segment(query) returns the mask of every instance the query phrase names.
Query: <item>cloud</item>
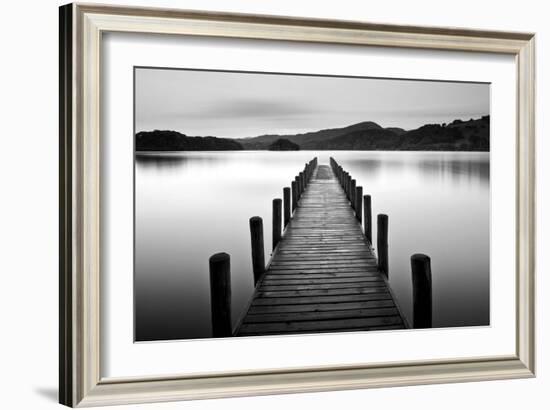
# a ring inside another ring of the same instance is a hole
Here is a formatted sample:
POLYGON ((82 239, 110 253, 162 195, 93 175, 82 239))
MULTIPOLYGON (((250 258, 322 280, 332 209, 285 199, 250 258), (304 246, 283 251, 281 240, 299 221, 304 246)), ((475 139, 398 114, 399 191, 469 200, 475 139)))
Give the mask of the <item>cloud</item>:
POLYGON ((220 117, 276 117, 299 116, 313 112, 315 111, 305 105, 288 102, 272 101, 264 99, 248 99, 244 100, 236 100, 229 102, 214 104, 208 114, 220 117))
POLYGON ((255 99, 241 99, 234 99, 209 103, 200 103, 193 106, 177 107, 173 107, 164 111, 164 113, 159 114, 165 118, 174 118, 194 120, 194 119, 233 120, 245 120, 249 119, 256 120, 294 117, 295 118, 304 117, 320 112, 307 104, 299 104, 291 102, 273 101, 261 98, 255 99))

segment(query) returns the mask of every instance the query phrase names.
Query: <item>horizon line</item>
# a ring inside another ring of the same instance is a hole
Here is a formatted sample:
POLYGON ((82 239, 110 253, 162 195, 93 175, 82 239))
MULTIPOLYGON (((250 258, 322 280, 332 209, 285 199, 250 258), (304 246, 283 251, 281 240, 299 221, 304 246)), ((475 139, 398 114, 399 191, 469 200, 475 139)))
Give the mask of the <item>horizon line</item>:
POLYGON ((374 121, 370 121, 368 120, 341 126, 336 126, 328 128, 314 129, 307 131, 291 134, 288 133, 284 134, 266 132, 257 135, 246 137, 230 137, 218 135, 189 135, 182 131, 174 129, 162 129, 142 130, 137 132, 133 135, 143 132, 168 131, 177 132, 188 137, 195 137, 204 138, 208 137, 221 138, 235 140, 241 140, 252 139, 267 136, 278 136, 282 137, 289 136, 297 136, 312 133, 346 128, 363 123, 372 123, 377 125, 384 129, 401 129, 406 132, 412 131, 428 125, 443 124, 448 125, 457 120, 464 122, 467 122, 471 120, 481 119, 484 117, 490 117, 490 113, 476 117, 471 117, 465 121, 463 118, 456 118, 449 122, 429 122, 415 128, 407 129, 396 126, 385 127, 374 121))

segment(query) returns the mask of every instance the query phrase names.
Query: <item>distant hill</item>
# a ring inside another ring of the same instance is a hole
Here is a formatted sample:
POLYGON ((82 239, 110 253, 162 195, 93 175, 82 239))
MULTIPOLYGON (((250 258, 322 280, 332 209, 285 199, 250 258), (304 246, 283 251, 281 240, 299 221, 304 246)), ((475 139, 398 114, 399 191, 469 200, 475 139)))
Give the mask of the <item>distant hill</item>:
POLYGON ((299 145, 301 149, 306 150, 317 149, 318 144, 323 141, 348 134, 355 131, 377 129, 382 129, 379 125, 373 122, 362 122, 356 124, 341 128, 328 129, 300 134, 290 135, 278 135, 276 134, 264 135, 252 138, 238 139, 245 149, 252 150, 261 150, 266 149, 272 143, 278 139, 283 138, 299 145))
POLYGON ((136 151, 204 151, 227 150, 243 150, 243 146, 237 141, 233 139, 210 137, 190 137, 175 131, 166 131, 157 130, 153 131, 147 131, 136 133, 136 151))
POLYGON ((396 127, 384 128, 373 122, 363 122, 342 128, 328 129, 301 134, 289 135, 264 135, 256 137, 238 140, 246 150, 260 150, 269 149, 269 145, 275 141, 282 138, 299 145, 301 150, 399 150, 440 151, 444 150, 455 151, 489 151, 489 116, 485 116, 478 119, 471 119, 467 121, 456 120, 448 124, 428 124, 414 130, 407 131, 396 127))
POLYGON ((407 131, 401 128, 395 127, 389 127, 384 129, 393 132, 398 135, 401 135, 407 132, 407 131))
POLYGON ((420 147, 424 150, 467 151, 489 151, 490 146, 489 129, 489 117, 485 116, 480 119, 466 121, 456 120, 448 125, 433 124, 429 124, 403 134, 403 140, 398 148, 401 150, 416 150, 420 147))
POLYGON ((394 150, 401 143, 402 137, 391 131, 383 128, 378 129, 358 130, 336 137, 318 143, 316 149, 327 150, 394 150))
POLYGON ((300 150, 300 146, 292 142, 287 139, 283 139, 281 138, 269 145, 268 150, 279 151, 295 151, 300 150))
POLYGON ((456 120, 448 124, 427 124, 416 129, 407 131, 403 129, 394 127, 384 128, 373 122, 363 122, 340 128, 327 129, 294 135, 264 135, 250 138, 236 139, 209 137, 190 137, 174 131, 163 131, 139 132, 136 136, 136 147, 137 151, 200 150, 317 150, 400 150, 423 151, 490 151, 490 119, 488 115, 480 118, 465 121, 456 120))

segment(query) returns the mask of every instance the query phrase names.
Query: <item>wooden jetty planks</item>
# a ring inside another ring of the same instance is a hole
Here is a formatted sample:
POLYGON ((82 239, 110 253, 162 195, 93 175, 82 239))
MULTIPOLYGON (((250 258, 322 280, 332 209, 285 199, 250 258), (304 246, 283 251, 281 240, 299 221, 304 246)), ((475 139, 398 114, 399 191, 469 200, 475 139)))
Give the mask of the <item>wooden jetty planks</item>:
POLYGON ((385 329, 400 329, 405 327, 405 323, 394 301, 384 276, 379 270, 376 257, 368 244, 348 199, 329 166, 322 165, 313 170, 313 175, 299 202, 267 270, 259 281, 250 305, 235 333, 239 336, 274 334, 317 333, 331 331, 339 331, 385 329))

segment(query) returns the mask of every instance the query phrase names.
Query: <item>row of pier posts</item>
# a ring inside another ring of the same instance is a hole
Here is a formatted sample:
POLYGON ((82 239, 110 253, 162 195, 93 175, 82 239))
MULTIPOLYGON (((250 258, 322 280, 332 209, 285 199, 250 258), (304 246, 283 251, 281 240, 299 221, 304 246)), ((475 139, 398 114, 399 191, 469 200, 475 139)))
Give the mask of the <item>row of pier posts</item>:
MULTIPOLYGON (((411 258, 411 266, 413 290, 413 328, 432 328, 432 307, 431 262, 429 256, 422 254, 413 254, 411 258)), ((363 195, 363 187, 357 185, 357 181, 331 156, 330 164, 333 171, 347 197, 359 223, 363 225, 363 231, 368 242, 372 247, 372 204, 371 195, 363 195)), ((388 241, 389 217, 385 214, 377 214, 377 243, 378 269, 388 277, 389 272, 388 241)))
MULTIPOLYGON (((344 191, 347 197, 359 223, 363 225, 364 233, 368 242, 372 247, 372 203, 371 196, 367 194, 363 196, 363 186, 357 186, 356 180, 346 171, 331 157, 330 162, 333 171, 344 191)), ((379 269, 387 276, 389 275, 388 250, 388 216, 380 213, 377 217, 377 242, 378 264, 379 269)))
MULTIPOLYGON (((212 255, 209 260, 212 329, 213 337, 227 337, 232 336, 231 301, 230 254, 223 252, 212 255)), ((304 169, 295 176, 289 187, 283 187, 283 198, 274 198, 272 202, 272 248, 274 252, 281 240, 284 230, 290 222, 293 214, 298 206, 301 198, 310 181, 318 162, 317 156, 305 164, 304 169)), ((264 247, 263 221, 261 217, 253 216, 249 220, 252 266, 255 287, 266 270, 264 247)))
MULTIPOLYGON (((301 197, 305 190, 313 174, 314 170, 317 165, 317 157, 305 164, 303 171, 300 172, 291 183, 291 187, 283 187, 283 199, 279 198, 273 199, 272 212, 272 249, 275 250, 282 237, 282 233, 290 221, 291 217, 295 210, 301 197), (283 218, 284 211, 284 220, 283 218)), ((259 242, 252 240, 252 248, 253 258, 254 260, 255 248, 259 246, 259 242)), ((257 272, 260 276, 264 272, 257 272)), ((251 237, 253 227, 251 225, 251 237)), ((263 242, 262 247, 263 250, 263 242)), ((255 275, 256 278, 256 270, 255 275)))

